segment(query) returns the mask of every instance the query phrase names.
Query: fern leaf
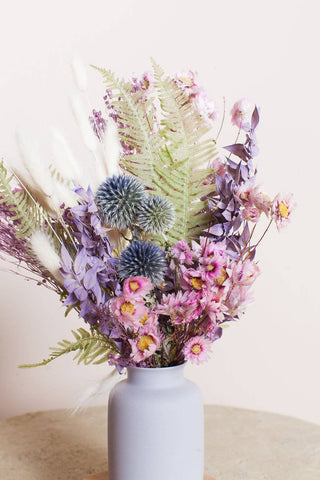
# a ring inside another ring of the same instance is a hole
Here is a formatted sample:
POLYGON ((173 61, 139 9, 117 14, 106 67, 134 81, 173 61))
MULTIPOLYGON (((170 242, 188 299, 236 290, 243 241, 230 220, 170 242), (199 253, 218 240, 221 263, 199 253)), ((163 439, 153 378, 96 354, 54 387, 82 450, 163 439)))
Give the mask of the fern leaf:
POLYGON ((207 168, 208 164, 217 154, 214 142, 205 137, 209 131, 209 127, 197 112, 195 112, 185 93, 180 89, 172 79, 166 77, 162 69, 153 62, 155 82, 164 117, 162 121, 161 135, 166 139, 166 145, 161 148, 160 161, 155 168, 158 178, 155 179, 156 184, 161 193, 167 197, 174 205, 176 213, 176 220, 168 235, 168 240, 173 242, 183 238, 189 241, 197 236, 207 227, 211 217, 208 213, 207 201, 200 199, 213 190, 213 186, 208 187, 204 185, 205 178, 214 171, 207 168))
POLYGON ((108 360, 108 355, 111 353, 118 353, 118 349, 115 343, 107 336, 103 334, 93 327, 91 327, 91 331, 89 332, 83 328, 80 328, 76 331, 71 331, 76 341, 63 340, 58 343, 58 347, 52 348, 52 352, 49 358, 45 359, 41 362, 33 364, 28 364, 20 365, 20 368, 28 368, 46 365, 52 361, 67 353, 76 352, 74 359, 78 359, 78 364, 82 362, 86 365, 92 363, 96 364, 97 362, 102 363, 108 360))
POLYGON ((4 203, 11 213, 10 220, 15 222, 16 232, 17 238, 29 237, 34 231, 40 229, 43 222, 43 217, 44 215, 41 208, 25 190, 18 189, 14 189, 11 184, 14 176, 9 174, 2 161, 0 164, 0 203, 4 203))
POLYGON ((131 83, 120 80, 115 76, 113 72, 97 68, 102 74, 107 87, 112 93, 112 104, 118 116, 118 122, 120 126, 118 130, 120 138, 128 144, 134 147, 136 153, 123 156, 122 163, 125 169, 140 179, 143 184, 149 188, 154 189, 154 166, 158 161, 158 153, 163 142, 161 137, 158 132, 155 132, 155 109, 152 97, 145 102, 144 93, 140 91, 132 93, 132 87, 131 83), (117 99, 121 96, 121 100, 117 99))

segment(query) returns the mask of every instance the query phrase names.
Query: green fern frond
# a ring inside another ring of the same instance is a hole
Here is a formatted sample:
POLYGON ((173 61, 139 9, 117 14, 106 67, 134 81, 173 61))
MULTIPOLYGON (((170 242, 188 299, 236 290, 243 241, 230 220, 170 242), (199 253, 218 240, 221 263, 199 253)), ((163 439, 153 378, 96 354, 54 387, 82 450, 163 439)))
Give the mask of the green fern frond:
POLYGON ((132 94, 132 84, 124 81, 117 78, 113 72, 98 68, 102 74, 107 87, 112 93, 112 104, 118 116, 118 123, 123 124, 123 128, 119 128, 119 135, 122 140, 133 147, 136 153, 129 155, 125 155, 122 159, 122 164, 126 170, 136 176, 146 186, 153 189, 154 185, 153 181, 155 176, 154 167, 159 161, 158 154, 163 143, 163 140, 155 128, 155 113, 154 98, 149 98, 146 102, 142 91, 138 91, 132 94))
POLYGON ((166 145, 161 148, 160 159, 155 167, 157 175, 155 182, 159 191, 173 203, 176 213, 176 220, 168 235, 168 239, 173 242, 183 238, 188 241, 198 236, 208 225, 211 219, 206 200, 200 200, 213 190, 213 185, 205 186, 204 182, 208 175, 214 171, 207 168, 209 163, 217 154, 214 142, 206 137, 210 129, 204 120, 193 108, 186 95, 176 84, 173 80, 166 76, 161 68, 153 62, 155 81, 163 114, 161 135, 166 139, 166 145))
POLYGON ((43 213, 41 208, 29 194, 24 190, 17 188, 18 189, 13 189, 11 184, 14 176, 9 174, 2 160, 0 163, 0 203, 5 204, 11 213, 10 219, 15 222, 17 232, 16 234, 17 238, 29 237, 34 231, 40 228, 43 223, 43 213))
POLYGON ((76 331, 72 331, 73 336, 75 337, 75 341, 63 340, 58 343, 59 347, 51 348, 52 352, 49 358, 45 359, 41 362, 33 364, 26 364, 18 366, 21 368, 30 368, 45 365, 65 354, 73 352, 77 352, 74 357, 79 365, 82 361, 86 365, 91 363, 96 365, 108 361, 108 357, 110 353, 118 353, 117 345, 107 336, 103 334, 93 327, 91 327, 91 331, 89 332, 83 328, 80 328, 76 331))

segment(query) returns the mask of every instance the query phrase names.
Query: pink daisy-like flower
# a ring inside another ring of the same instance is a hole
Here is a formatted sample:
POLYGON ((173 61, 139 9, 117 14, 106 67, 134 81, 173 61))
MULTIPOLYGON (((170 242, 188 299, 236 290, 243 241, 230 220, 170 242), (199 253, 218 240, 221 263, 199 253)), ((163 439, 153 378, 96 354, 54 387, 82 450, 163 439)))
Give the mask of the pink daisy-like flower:
POLYGON ((154 311, 150 310, 142 316, 139 320, 139 322, 140 326, 153 327, 155 327, 156 328, 158 324, 158 316, 154 311))
POLYGON ((292 212, 295 206, 292 199, 292 194, 283 194, 279 193, 275 198, 272 203, 271 212, 272 210, 272 217, 275 221, 278 231, 279 231, 289 223, 292 212))
POLYGON ((204 93, 197 95, 193 98, 193 104, 195 108, 204 119, 207 123, 211 124, 217 119, 218 115, 218 110, 216 105, 214 101, 209 99, 204 93))
POLYGON ((264 212, 267 217, 269 216, 271 209, 271 201, 269 197, 265 194, 260 191, 259 192, 255 192, 252 199, 254 206, 259 209, 260 212, 264 212))
POLYGON ((195 336, 186 342, 183 350, 184 356, 186 360, 190 360, 191 363, 199 364, 208 360, 209 358, 209 354, 211 351, 211 341, 203 336, 195 336))
POLYGON ((244 312, 247 306, 254 301, 253 295, 248 286, 236 285, 230 290, 230 294, 227 298, 226 305, 228 309, 228 313, 232 316, 238 315, 244 312))
POLYGON ((242 209, 240 213, 241 218, 244 220, 251 221, 255 223, 256 223, 259 221, 260 215, 260 211, 256 206, 252 205, 248 205, 248 206, 242 209))
POLYGON ((176 259, 177 259, 180 264, 192 265, 193 257, 192 252, 188 244, 185 240, 180 240, 174 244, 172 249, 171 252, 171 256, 176 259))
POLYGON ((141 276, 135 276, 137 277, 132 277, 125 280, 123 286, 123 292, 124 296, 128 296, 132 295, 137 298, 143 298, 151 291, 153 287, 151 282, 148 278, 141 276))
POLYGON ((197 308, 197 299, 190 295, 190 292, 182 292, 180 289, 176 294, 174 293, 162 296, 161 304, 159 304, 156 310, 156 313, 170 316, 171 322, 175 324, 189 323, 192 319, 191 315, 193 311, 197 308))
POLYGON ((141 325, 140 320, 144 315, 148 315, 149 310, 140 299, 132 296, 122 296, 114 299, 111 304, 111 308, 114 314, 117 318, 124 326, 129 327, 136 329, 141 325))
POLYGON ((177 73, 175 75, 174 79, 178 86, 182 88, 189 97, 192 96, 198 95, 203 89, 202 85, 199 82, 197 77, 197 73, 190 70, 189 71, 185 71, 177 73))
POLYGON ((138 338, 132 339, 128 339, 132 349, 131 356, 134 362, 138 363, 153 355, 159 347, 161 341, 159 333, 155 328, 146 327, 140 330, 138 338))
POLYGON ((249 131, 250 127, 251 116, 254 109, 254 106, 251 101, 247 98, 243 98, 235 103, 231 111, 231 122, 239 128, 245 131, 249 131))
POLYGON ((238 262, 233 270, 233 280, 235 284, 241 285, 248 286, 252 284, 260 273, 260 270, 257 263, 248 259, 243 262, 238 262))
POLYGON ((210 291, 208 297, 207 295, 207 300, 205 308, 205 312, 208 316, 211 322, 215 325, 220 321, 224 320, 224 315, 227 311, 226 306, 221 302, 222 298, 221 291, 218 289, 214 289, 210 291))
POLYGON ((180 268, 181 285, 185 288, 191 292, 195 292, 198 299, 202 297, 211 286, 211 282, 208 282, 206 278, 202 278, 202 272, 200 269, 196 269, 190 268, 188 269, 182 265, 180 268))

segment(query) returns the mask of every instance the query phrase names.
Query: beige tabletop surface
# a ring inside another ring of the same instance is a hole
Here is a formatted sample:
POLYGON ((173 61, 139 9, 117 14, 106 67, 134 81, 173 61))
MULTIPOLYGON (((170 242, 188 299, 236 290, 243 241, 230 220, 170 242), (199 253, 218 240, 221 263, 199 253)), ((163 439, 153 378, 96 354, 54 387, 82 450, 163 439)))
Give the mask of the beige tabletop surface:
MULTIPOLYGON (((218 480, 320 480, 320 426, 289 417, 268 413, 221 406, 205 406, 205 458, 206 472, 218 480)), ((0 422, 0 480, 81 480, 93 474, 107 469, 106 434, 106 407, 93 407, 73 416, 66 410, 60 410, 31 413, 6 419, 0 422)))

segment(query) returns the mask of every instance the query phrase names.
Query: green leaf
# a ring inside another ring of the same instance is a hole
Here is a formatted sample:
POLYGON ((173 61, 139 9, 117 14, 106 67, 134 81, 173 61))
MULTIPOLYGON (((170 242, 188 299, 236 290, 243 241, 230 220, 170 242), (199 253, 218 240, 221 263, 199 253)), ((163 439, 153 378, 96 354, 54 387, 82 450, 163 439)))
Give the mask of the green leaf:
POLYGON ((28 237, 36 230, 40 229, 43 224, 45 215, 42 209, 26 191, 19 188, 15 188, 11 185, 14 177, 10 175, 4 165, 3 160, 0 163, 0 203, 5 204, 8 209, 11 213, 10 220, 15 221, 16 235, 17 238, 23 238, 28 237))
POLYGON ((111 353, 118 353, 118 349, 115 343, 108 336, 103 334, 94 327, 91 327, 91 331, 89 332, 83 328, 80 328, 76 331, 72 331, 73 336, 75 337, 75 341, 63 340, 57 343, 59 347, 51 348, 52 352, 49 358, 45 359, 41 362, 33 364, 26 364, 18 366, 21 368, 29 368, 46 365, 57 358, 67 353, 76 352, 74 359, 78 359, 78 364, 82 362, 87 365, 91 363, 98 364, 108 361, 108 355, 111 353))

